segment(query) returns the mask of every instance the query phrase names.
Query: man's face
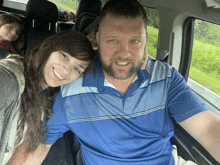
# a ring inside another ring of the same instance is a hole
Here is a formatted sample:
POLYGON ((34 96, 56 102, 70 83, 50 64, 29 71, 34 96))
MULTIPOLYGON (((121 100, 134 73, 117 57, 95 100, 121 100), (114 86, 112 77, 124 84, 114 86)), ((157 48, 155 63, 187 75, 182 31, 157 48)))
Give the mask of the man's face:
POLYGON ((107 17, 103 20, 99 26, 99 30, 96 36, 100 54, 100 60, 101 58, 103 72, 105 76, 110 76, 116 79, 125 80, 136 74, 143 60, 147 42, 148 38, 147 32, 143 22, 141 19, 137 18, 134 19, 118 18, 107 15, 107 17))

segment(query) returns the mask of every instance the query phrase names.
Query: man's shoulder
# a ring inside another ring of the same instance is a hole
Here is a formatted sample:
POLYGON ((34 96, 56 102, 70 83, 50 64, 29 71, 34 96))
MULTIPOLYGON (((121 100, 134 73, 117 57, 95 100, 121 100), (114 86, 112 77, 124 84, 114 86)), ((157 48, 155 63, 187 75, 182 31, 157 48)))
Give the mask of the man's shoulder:
POLYGON ((155 81, 159 81, 163 79, 171 77, 174 69, 172 66, 165 62, 162 62, 158 60, 148 60, 147 68, 146 69, 151 76, 151 79, 155 81))
POLYGON ((172 66, 165 62, 159 60, 155 60, 149 59, 148 61, 147 68, 149 71, 153 71, 154 68, 156 68, 160 70, 160 71, 164 70, 164 69, 168 71, 168 70, 172 70, 174 68, 172 66))
POLYGON ((83 86, 83 81, 84 77, 81 77, 68 84, 61 86, 62 97, 64 97, 62 98, 74 95, 78 95, 82 94, 91 93, 91 92, 96 93, 98 92, 97 89, 98 88, 92 87, 83 86))

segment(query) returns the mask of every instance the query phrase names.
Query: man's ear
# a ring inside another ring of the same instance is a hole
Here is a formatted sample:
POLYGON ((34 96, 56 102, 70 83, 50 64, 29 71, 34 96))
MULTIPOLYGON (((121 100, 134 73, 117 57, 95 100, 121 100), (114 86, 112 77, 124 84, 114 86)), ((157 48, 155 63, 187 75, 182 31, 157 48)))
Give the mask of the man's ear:
POLYGON ((142 62, 141 69, 144 70, 146 68, 148 60, 148 54, 147 49, 145 46, 144 52, 144 56, 142 62))
POLYGON ((149 35, 150 34, 146 33, 146 42, 148 42, 149 35))
POLYGON ((100 37, 99 39, 99 32, 96 32, 96 36, 97 46, 98 46, 100 42, 99 41, 100 37))

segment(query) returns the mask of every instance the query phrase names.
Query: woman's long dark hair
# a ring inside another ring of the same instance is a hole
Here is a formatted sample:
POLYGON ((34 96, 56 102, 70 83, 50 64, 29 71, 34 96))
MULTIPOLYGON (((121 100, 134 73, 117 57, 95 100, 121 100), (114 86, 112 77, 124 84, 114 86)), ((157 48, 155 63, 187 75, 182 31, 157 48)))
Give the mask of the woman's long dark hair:
POLYGON ((39 143, 45 143, 45 124, 48 119, 52 116, 52 108, 48 104, 53 100, 53 96, 51 96, 51 88, 50 87, 44 90, 42 89, 41 84, 44 79, 43 71, 46 63, 52 52, 57 51, 63 51, 80 60, 90 62, 89 66, 93 66, 94 62, 94 52, 90 43, 86 36, 79 32, 75 31, 65 31, 54 35, 47 39, 39 46, 32 51, 28 57, 24 59, 25 90, 21 96, 21 106, 20 113, 17 130, 18 130, 18 138, 16 142, 16 146, 20 143, 23 138, 26 143, 28 148, 26 152, 33 152, 36 148, 39 143), (26 132, 24 136, 24 128, 27 127, 26 132))

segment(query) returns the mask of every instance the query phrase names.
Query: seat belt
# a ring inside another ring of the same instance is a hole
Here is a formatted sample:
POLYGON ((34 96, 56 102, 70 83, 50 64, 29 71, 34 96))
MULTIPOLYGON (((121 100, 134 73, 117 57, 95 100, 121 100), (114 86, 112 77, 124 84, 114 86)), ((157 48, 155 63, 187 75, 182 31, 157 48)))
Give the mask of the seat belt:
POLYGON ((88 27, 84 29, 83 33, 86 35, 96 27, 99 23, 99 17, 97 17, 88 27))

